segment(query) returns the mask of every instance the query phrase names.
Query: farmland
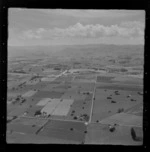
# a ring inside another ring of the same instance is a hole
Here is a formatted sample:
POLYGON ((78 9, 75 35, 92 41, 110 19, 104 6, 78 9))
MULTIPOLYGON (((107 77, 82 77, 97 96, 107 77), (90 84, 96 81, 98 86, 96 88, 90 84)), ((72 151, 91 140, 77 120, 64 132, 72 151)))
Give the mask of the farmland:
POLYGON ((8 68, 7 99, 7 143, 48 143, 71 144, 111 144, 134 145, 141 145, 143 141, 143 127, 142 123, 143 115, 143 68, 142 70, 143 63, 142 56, 143 50, 142 46, 126 46, 129 50, 124 51, 124 46, 98 46, 90 45, 88 46, 62 46, 62 48, 55 47, 50 48, 44 48, 46 56, 36 56, 36 52, 40 52, 37 47, 32 53, 35 55, 26 53, 21 56, 18 54, 12 55, 12 51, 22 48, 9 48, 8 68), (127 57, 131 54, 135 54, 130 62, 124 64, 120 61, 128 61, 127 57), (113 66, 108 55, 110 51, 113 59, 117 61, 113 66), (132 135, 133 129, 137 137, 137 141, 132 135), (136 63, 136 59, 139 54, 141 60, 136 63), (87 54, 86 50, 91 53, 91 55, 87 54), (72 50, 77 50, 75 55, 72 50), (56 52, 52 52, 54 48, 56 52), (96 51, 87 50, 89 49, 94 50, 96 51))

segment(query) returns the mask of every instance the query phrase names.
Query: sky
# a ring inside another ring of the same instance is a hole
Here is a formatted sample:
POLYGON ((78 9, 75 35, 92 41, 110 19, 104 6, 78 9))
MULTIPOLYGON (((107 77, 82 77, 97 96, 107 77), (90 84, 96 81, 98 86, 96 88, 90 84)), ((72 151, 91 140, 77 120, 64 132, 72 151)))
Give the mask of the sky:
POLYGON ((63 45, 86 44, 115 44, 119 45, 126 44, 134 44, 132 45, 140 44, 144 44, 145 17, 145 10, 114 10, 82 9, 33 9, 13 8, 9 8, 8 23, 8 46, 22 46, 45 45, 63 45))

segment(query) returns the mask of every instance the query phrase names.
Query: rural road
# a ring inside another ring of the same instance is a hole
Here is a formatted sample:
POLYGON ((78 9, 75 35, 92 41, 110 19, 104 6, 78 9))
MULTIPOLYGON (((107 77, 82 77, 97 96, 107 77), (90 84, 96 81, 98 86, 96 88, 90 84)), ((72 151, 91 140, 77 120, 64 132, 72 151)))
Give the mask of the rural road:
POLYGON ((96 74, 95 86, 93 92, 92 102, 90 115, 89 123, 91 123, 92 116, 93 112, 94 98, 95 98, 96 86, 97 76, 96 74))

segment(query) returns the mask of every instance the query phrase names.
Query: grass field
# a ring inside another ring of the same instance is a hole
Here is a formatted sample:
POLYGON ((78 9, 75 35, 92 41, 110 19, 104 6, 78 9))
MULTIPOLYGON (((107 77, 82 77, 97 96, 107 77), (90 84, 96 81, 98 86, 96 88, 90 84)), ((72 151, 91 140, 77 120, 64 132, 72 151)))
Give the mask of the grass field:
POLYGON ((43 98, 43 99, 39 101, 36 105, 39 106, 44 106, 52 99, 50 98, 43 98))
POLYGON ((135 79, 113 74, 97 74, 97 78, 95 74, 81 74, 81 73, 74 76, 61 76, 57 78, 52 82, 39 82, 32 85, 28 84, 21 88, 8 92, 8 97, 14 97, 20 93, 26 100, 21 106, 20 103, 12 104, 10 103, 7 108, 8 117, 15 116, 20 117, 7 124, 7 141, 9 142, 28 143, 29 141, 32 143, 61 143, 69 144, 67 143, 80 144, 84 143, 87 144, 113 144, 136 145, 141 145, 143 141, 139 142, 134 141, 131 136, 131 127, 134 127, 137 133, 141 137, 143 137, 142 131, 143 103, 143 96, 141 93, 143 92, 142 81, 141 79, 135 78, 135 79), (37 111, 46 112, 49 116, 40 116, 36 117, 35 114, 37 111), (116 124, 114 133, 109 130, 109 125, 113 125, 116 124), (84 122, 88 122, 87 126, 84 122), (90 117, 92 121, 89 121, 90 117))
POLYGON ((132 114, 124 113, 118 113, 116 114, 111 116, 104 119, 100 121, 100 123, 105 124, 117 124, 126 126, 130 125, 128 126, 136 126, 140 127, 138 126, 142 127, 142 116, 137 116, 132 114))
POLYGON ((14 121, 7 124, 7 131, 10 132, 8 131, 13 132, 19 132, 27 134, 35 134, 38 129, 40 129, 40 127, 44 125, 47 121, 48 120, 39 120, 35 119, 21 118, 17 118, 19 119, 15 119, 14 121))
MULTIPOLYGON (((142 145, 142 141, 138 142, 133 140, 131 136, 131 127, 123 126, 117 126, 115 131, 110 133, 108 124, 90 124, 87 128, 87 133, 85 139, 85 144, 100 144, 119 145, 142 145)), ((142 128, 137 128, 140 129, 142 132, 142 128)))
POLYGON ((36 96, 38 99, 38 97, 41 98, 45 97, 46 98, 60 98, 63 94, 63 92, 47 91, 40 91, 33 96, 36 96))
POLYGON ((128 86, 130 85, 117 84, 113 84, 109 85, 99 83, 97 87, 99 89, 115 90, 119 90, 134 91, 143 91, 143 87, 141 86, 142 87, 132 85, 128 86))
POLYGON ((10 116, 18 116, 23 114, 28 108, 28 106, 26 105, 20 106, 22 105, 13 105, 11 104, 6 107, 8 107, 7 110, 7 114, 10 116))
POLYGON ((30 97, 34 95, 37 91, 31 90, 22 95, 22 97, 30 97))
POLYGON ((60 139, 66 140, 70 141, 69 140, 77 142, 79 144, 81 144, 84 140, 85 135, 84 131, 86 130, 86 125, 85 127, 84 123, 74 122, 68 122, 56 120, 53 120, 49 121, 42 131, 39 132, 38 135, 46 136, 55 138, 60 139))
POLYGON ((102 82, 109 83, 113 81, 111 80, 115 77, 109 76, 98 76, 97 78, 97 82, 102 82))
POLYGON ((59 105, 58 105, 53 113, 53 115, 64 116, 66 116, 68 113, 70 109, 70 107, 73 103, 75 101, 71 99, 72 100, 68 99, 64 99, 64 101, 63 99, 59 105))
POLYGON ((115 90, 97 89, 95 94, 95 98, 93 111, 92 122, 99 121, 118 112, 118 110, 123 108, 125 110, 134 106, 140 103, 143 103, 143 99, 142 96, 138 95, 137 92, 131 91, 129 91, 119 90, 119 95, 117 95, 113 92, 117 91, 115 90), (131 99, 137 100, 135 101, 131 101, 131 99), (126 97, 129 95, 131 95, 131 97, 126 97), (115 101, 115 103, 112 103, 112 101, 115 101), (109 98, 111 99, 106 99, 109 98))

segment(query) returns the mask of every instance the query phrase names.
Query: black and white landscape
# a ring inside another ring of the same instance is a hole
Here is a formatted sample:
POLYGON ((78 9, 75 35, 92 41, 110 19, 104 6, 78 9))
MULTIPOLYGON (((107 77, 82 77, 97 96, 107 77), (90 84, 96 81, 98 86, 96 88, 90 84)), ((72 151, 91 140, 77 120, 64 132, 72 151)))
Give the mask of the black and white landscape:
POLYGON ((144 54, 144 40, 145 16, 144 11, 140 10, 82 10, 52 9, 22 9, 14 8, 9 10, 9 17, 8 58, 7 103, 7 143, 31 143, 84 144, 90 144, 138 145, 142 145, 143 141, 143 76, 144 54))

